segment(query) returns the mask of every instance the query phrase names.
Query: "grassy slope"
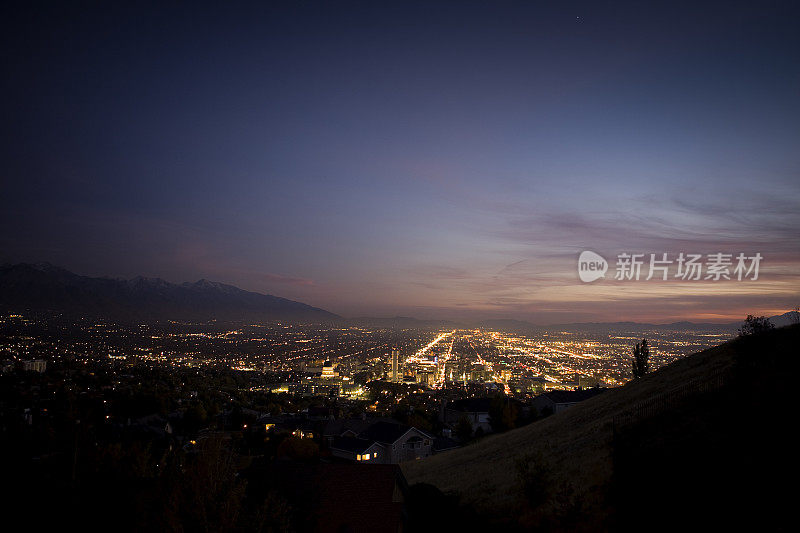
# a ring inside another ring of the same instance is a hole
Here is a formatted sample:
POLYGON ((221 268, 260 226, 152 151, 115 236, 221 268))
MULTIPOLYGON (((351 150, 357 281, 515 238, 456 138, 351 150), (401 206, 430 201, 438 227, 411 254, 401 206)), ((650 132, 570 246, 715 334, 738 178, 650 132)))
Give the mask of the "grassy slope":
MULTIPOLYGON (((581 403, 563 412, 525 427, 502 434, 490 436, 465 448, 402 465, 409 483, 430 483, 446 493, 457 493, 464 504, 484 513, 496 516, 520 511, 520 494, 517 461, 528 454, 541 452, 549 463, 554 475, 553 484, 568 480, 577 492, 583 495, 590 514, 597 516, 608 501, 608 489, 614 469, 613 449, 613 420, 634 405, 649 398, 675 389, 690 380, 704 380, 721 371, 729 371, 733 368, 736 352, 759 350, 751 342, 733 341, 689 356, 638 380, 581 403)), ((703 417, 712 419, 719 418, 719 406, 716 411, 684 416, 676 413, 690 413, 688 409, 674 410, 673 417, 681 418, 680 425, 673 424, 667 433, 689 434, 704 423, 703 417)), ((769 335, 770 343, 779 337, 782 348, 797 340, 800 329, 795 327, 779 330, 769 335)), ((658 432, 664 429, 652 431, 647 437, 674 444, 658 432)))

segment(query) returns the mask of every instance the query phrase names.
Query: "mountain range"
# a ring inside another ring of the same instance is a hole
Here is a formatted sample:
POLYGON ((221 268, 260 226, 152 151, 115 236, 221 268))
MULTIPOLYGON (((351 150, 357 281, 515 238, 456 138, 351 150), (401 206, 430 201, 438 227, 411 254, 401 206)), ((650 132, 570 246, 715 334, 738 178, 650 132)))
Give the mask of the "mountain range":
MULTIPOLYGON (((583 332, 605 332, 611 330, 635 331, 648 329, 729 331, 735 332, 740 323, 705 323, 677 322, 669 324, 651 324, 632 322, 555 324, 544 326, 513 319, 493 319, 469 321, 425 320, 401 316, 381 318, 369 317, 345 319, 331 312, 289 299, 244 290, 231 285, 205 280, 176 284, 157 278, 136 277, 130 280, 82 276, 48 263, 30 264, 0 265, 0 310, 10 312, 48 311, 129 321, 168 320, 275 321, 324 323, 345 322, 351 325, 392 329, 489 328, 519 334, 532 334, 555 330, 583 332)), ((791 323, 793 311, 768 318, 778 327, 791 323)))
POLYGON ((123 321, 172 320, 225 320, 311 322, 329 322, 341 319, 338 315, 297 301, 243 290, 234 286, 206 280, 176 284, 157 278, 138 277, 128 280, 81 276, 49 264, 30 264, 0 265, 0 309, 11 312, 46 311, 102 317, 123 321))

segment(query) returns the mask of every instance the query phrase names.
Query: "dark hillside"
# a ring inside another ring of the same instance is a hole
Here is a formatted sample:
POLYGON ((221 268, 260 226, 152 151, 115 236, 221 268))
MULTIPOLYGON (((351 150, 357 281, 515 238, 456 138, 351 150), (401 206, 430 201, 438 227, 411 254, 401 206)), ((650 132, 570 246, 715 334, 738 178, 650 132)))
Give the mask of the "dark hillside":
POLYGON ((556 531, 696 529, 694 526, 779 529, 787 523, 789 487, 775 481, 783 478, 789 483, 790 440, 787 434, 792 421, 788 383, 793 378, 800 328, 796 325, 758 336, 742 338, 690 356, 632 383, 591 399, 534 424, 485 439, 462 449, 404 465, 409 484, 425 482, 458 499, 461 508, 473 511, 489 522, 512 529, 533 527, 556 531))

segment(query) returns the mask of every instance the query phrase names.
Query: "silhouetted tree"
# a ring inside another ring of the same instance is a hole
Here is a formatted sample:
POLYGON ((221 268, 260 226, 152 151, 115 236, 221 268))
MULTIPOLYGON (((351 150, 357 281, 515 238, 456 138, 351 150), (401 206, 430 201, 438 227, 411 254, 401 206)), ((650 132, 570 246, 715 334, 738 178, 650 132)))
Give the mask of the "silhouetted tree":
POLYGON ((424 431, 433 431, 433 426, 430 420, 429 420, 422 414, 416 412, 409 415, 406 423, 411 426, 415 427, 424 431))
POLYGON ((457 438, 463 442, 466 442, 472 438, 473 432, 472 424, 466 415, 460 418, 457 423, 455 427, 455 434, 457 438))
POLYGON ((494 432, 502 432, 516 427, 516 421, 518 414, 518 410, 516 405, 510 402, 510 400, 503 395, 499 395, 491 401, 489 412, 489 422, 494 432))
POLYGON ((237 475, 236 456, 221 437, 213 437, 198 442, 198 452, 185 467, 185 472, 180 480, 182 530, 207 531, 229 531, 233 529, 241 511, 247 482, 237 475))
POLYGON ((650 371, 649 358, 650 354, 649 350, 649 346, 645 338, 641 343, 636 344, 633 350, 633 367, 632 367, 634 378, 640 378, 650 371))
POLYGON ((748 315, 743 324, 738 331, 740 336, 745 336, 759 334, 774 329, 774 325, 769 319, 764 316, 757 317, 752 315, 748 315))
POLYGON ((183 422, 184 422, 185 431, 189 433, 195 433, 201 429, 207 420, 207 413, 202 403, 197 402, 189 407, 184 414, 183 422))
POLYGON ((278 457, 286 457, 297 460, 311 461, 316 460, 319 454, 319 447, 312 439, 306 438, 299 438, 295 436, 289 436, 282 441, 278 447, 276 452, 278 457))

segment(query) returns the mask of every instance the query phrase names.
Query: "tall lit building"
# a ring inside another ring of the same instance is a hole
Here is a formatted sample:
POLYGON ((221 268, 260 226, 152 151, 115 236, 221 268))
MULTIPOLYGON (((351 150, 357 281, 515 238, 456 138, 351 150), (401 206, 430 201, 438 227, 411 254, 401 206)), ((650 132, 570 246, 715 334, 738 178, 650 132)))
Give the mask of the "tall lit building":
POLYGON ((398 370, 399 362, 399 350, 393 348, 391 353, 392 355, 392 368, 391 381, 396 383, 399 382, 399 374, 398 370))

